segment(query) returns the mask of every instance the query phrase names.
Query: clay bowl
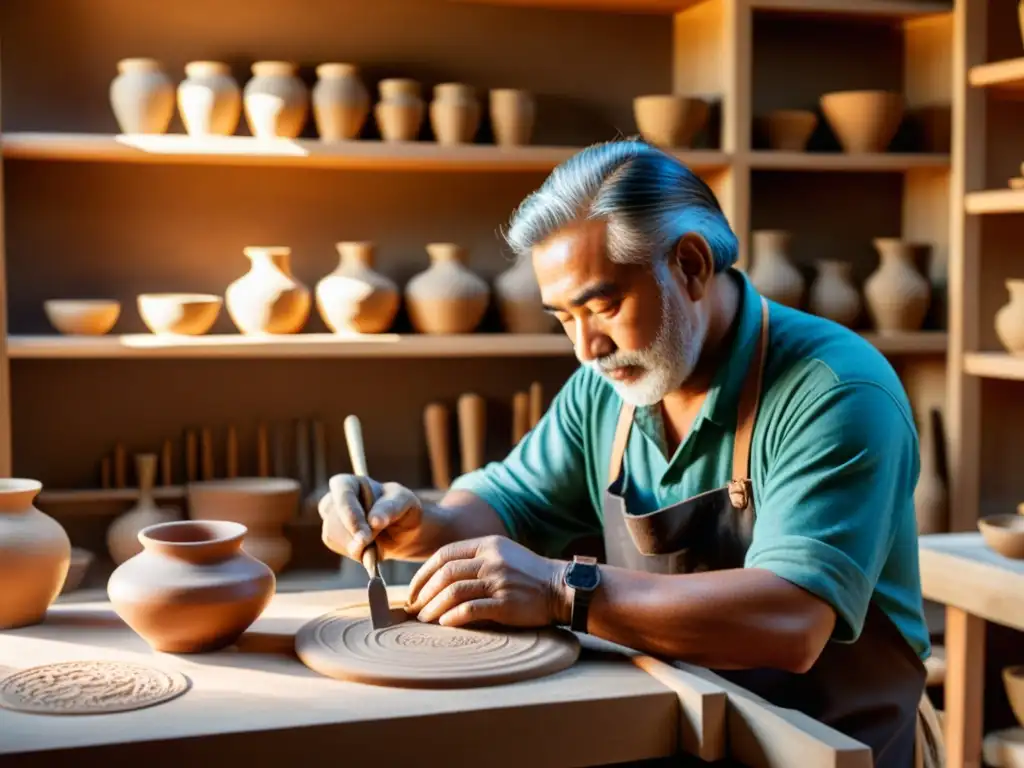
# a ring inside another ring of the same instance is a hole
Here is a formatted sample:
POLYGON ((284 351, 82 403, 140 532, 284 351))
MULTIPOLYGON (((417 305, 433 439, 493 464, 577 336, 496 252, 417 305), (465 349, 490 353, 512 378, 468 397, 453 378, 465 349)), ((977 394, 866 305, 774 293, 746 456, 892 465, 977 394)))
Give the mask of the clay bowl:
POLYGON ((171 293, 140 294, 137 298, 138 311, 147 327, 155 334, 169 335, 202 335, 209 331, 216 320, 223 302, 220 296, 207 294, 171 293))
POLYGON ((1013 665, 1002 669, 1002 676, 1005 690, 1013 712, 1020 725, 1024 728, 1024 665, 1013 665))
POLYGON ((977 524, 985 542, 992 550, 1008 558, 1017 559, 1024 559, 1024 515, 1012 513, 987 516, 979 519, 977 524))
POLYGON ((820 100, 821 110, 844 150, 848 153, 861 153, 884 152, 892 141, 903 119, 905 108, 904 98, 901 93, 875 90, 833 92, 826 94, 820 100))
POLYGON ((44 310, 50 322, 60 333, 68 335, 86 335, 95 336, 107 334, 118 320, 121 308, 119 301, 102 299, 64 300, 44 300, 44 310))
POLYGON ((696 135, 705 125, 709 116, 710 108, 707 102, 699 98, 668 94, 663 95, 647 95, 636 97, 633 102, 634 116, 639 131, 644 139, 652 144, 665 147, 686 148, 690 147, 696 135))
POLYGON ((810 110, 774 110, 766 115, 763 120, 764 128, 771 149, 783 151, 804 151, 808 142, 818 123, 818 115, 810 110))
POLYGON ((90 551, 77 547, 72 547, 70 565, 61 593, 64 594, 71 592, 79 588, 89 568, 95 559, 95 555, 90 551))

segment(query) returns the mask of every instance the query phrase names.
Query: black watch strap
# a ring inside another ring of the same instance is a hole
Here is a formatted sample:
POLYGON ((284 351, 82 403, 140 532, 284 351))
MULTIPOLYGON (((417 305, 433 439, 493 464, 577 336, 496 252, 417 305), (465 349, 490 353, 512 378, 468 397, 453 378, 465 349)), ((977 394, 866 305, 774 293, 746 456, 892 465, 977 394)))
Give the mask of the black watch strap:
POLYGON ((592 598, 600 580, 596 557, 576 556, 566 570, 565 581, 572 593, 572 600, 570 624, 570 629, 579 632, 587 632, 589 609, 592 598))

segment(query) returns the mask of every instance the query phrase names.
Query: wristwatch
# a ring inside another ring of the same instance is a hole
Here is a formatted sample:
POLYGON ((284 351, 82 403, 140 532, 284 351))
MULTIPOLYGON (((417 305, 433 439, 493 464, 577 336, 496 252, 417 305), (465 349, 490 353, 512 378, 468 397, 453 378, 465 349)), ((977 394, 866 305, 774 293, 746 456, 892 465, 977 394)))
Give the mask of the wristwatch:
POLYGON ((592 597, 600 582, 600 574, 596 558, 587 556, 574 556, 573 560, 567 567, 564 577, 564 583, 571 589, 572 601, 570 627, 573 631, 586 632, 589 606, 592 597))

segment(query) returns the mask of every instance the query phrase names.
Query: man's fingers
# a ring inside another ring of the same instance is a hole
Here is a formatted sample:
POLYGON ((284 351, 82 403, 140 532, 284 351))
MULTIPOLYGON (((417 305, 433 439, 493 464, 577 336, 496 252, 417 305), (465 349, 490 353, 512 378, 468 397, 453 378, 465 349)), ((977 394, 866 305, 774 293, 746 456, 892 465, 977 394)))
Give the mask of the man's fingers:
POLYGON ((418 498, 404 486, 396 483, 385 483, 382 487, 382 494, 367 515, 368 524, 373 532, 378 532, 397 521, 419 504, 418 498))
MULTIPOLYGON (((351 537, 348 531, 331 509, 326 515, 322 514, 323 521, 321 537, 324 544, 332 551, 344 557, 350 557, 351 537)), ((333 504, 328 495, 326 506, 330 508, 333 504)))
POLYGON ((506 610, 504 603, 496 598, 486 598, 474 599, 459 603, 439 617, 437 623, 443 626, 456 627, 487 621, 498 623, 502 623, 502 617, 506 610))
POLYGON ((440 591, 419 613, 417 617, 422 622, 433 622, 443 615, 451 611, 461 604, 486 598, 488 594, 488 586, 483 580, 477 579, 455 581, 440 591))
POLYGON ((437 570, 447 562, 454 560, 465 560, 475 558, 481 539, 471 539, 463 541, 450 543, 440 548, 427 560, 420 567, 410 581, 407 604, 411 604, 416 601, 419 591, 430 579, 437 570))
POLYGON ((416 613, 420 611, 444 589, 452 583, 463 580, 470 580, 478 578, 483 562, 480 558, 465 560, 454 560, 448 562, 435 571, 431 577, 423 587, 419 589, 414 600, 410 602, 407 610, 411 613, 416 613))
POLYGON ((369 526, 360 500, 358 479, 350 475, 335 475, 329 479, 330 494, 335 514, 348 531, 351 538, 349 554, 358 560, 364 549, 374 538, 369 526))

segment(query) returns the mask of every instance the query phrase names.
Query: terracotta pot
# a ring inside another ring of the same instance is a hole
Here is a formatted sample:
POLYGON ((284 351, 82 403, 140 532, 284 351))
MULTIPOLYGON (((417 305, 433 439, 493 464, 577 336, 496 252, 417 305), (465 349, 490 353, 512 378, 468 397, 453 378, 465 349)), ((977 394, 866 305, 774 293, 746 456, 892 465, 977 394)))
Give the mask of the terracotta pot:
POLYGON ((418 332, 432 334, 447 334, 470 333, 480 325, 488 306, 490 291, 487 282, 469 270, 465 264, 467 256, 463 248, 453 243, 433 243, 426 246, 431 262, 431 266, 411 279, 405 287, 405 299, 411 323, 418 332))
POLYGON ((761 295, 780 304, 795 308, 800 308, 805 287, 805 281, 799 270, 791 263, 788 252, 791 236, 789 232, 780 230, 760 230, 752 232, 753 256, 753 267, 749 275, 751 282, 761 295))
POLYGON ((251 477, 193 482, 188 484, 187 491, 190 518, 194 520, 229 521, 243 525, 248 530, 243 547, 246 552, 264 563, 276 573, 286 565, 292 554, 291 544, 284 534, 283 525, 297 517, 300 500, 300 484, 291 478, 251 477))
POLYGON ((109 91, 110 103, 121 132, 125 134, 165 134, 174 115, 175 105, 175 89, 173 83, 157 60, 149 58, 127 58, 119 61, 117 65, 118 74, 111 83, 109 91))
POLYGON ((77 590, 81 585, 90 567, 95 560, 95 555, 91 552, 82 548, 76 547, 72 547, 70 565, 67 576, 61 590, 61 594, 66 594, 77 590))
POLYGON ((707 122, 710 111, 709 104, 702 99, 665 93, 664 95, 648 95, 636 97, 633 102, 634 116, 638 129, 644 139, 650 143, 664 147, 685 148, 691 147, 693 140, 707 122))
MULTIPOLYGON (((1012 710, 1020 726, 1024 727, 1024 665, 1013 665, 1002 669, 1002 677, 1006 694, 1012 710)), ((1022 27, 1024 27, 1024 19, 1022 19, 1022 27)))
POLYGON ((415 80, 404 78, 391 78, 380 81, 379 85, 380 99, 374 108, 375 119, 382 137, 383 141, 411 141, 417 139, 421 129, 426 109, 421 93, 420 84, 415 80))
POLYGON ((920 430, 920 472, 914 495, 915 514, 919 534, 945 533, 948 529, 948 494, 945 482, 939 473, 939 458, 942 451, 940 423, 940 412, 936 409, 929 409, 928 417, 920 430))
POLYGON ((119 301, 100 299, 84 300, 48 300, 44 302, 44 311, 49 321, 60 333, 68 335, 103 335, 111 331, 119 318, 121 307, 119 301))
POLYGON ((312 303, 310 290, 291 273, 291 248, 282 246, 265 247, 249 246, 242 251, 251 260, 251 268, 247 273, 229 285, 225 293, 225 302, 230 318, 243 334, 297 334, 307 322, 312 303))
POLYGON ((319 138, 327 141, 350 140, 358 137, 369 114, 369 92, 359 77, 357 66, 346 63, 323 63, 316 68, 318 80, 312 91, 312 104, 319 138))
POLYGON ((65 530, 57 521, 34 506, 33 501, 42 488, 42 483, 33 479, 0 478, 0 631, 37 624, 43 620, 49 607, 60 593, 69 571, 71 556, 70 540, 65 530))
POLYGON ((153 497, 153 487, 155 481, 158 457, 154 454, 140 454, 135 457, 136 473, 138 478, 139 496, 137 503, 111 523, 106 534, 107 547, 112 560, 116 564, 122 563, 138 554, 142 550, 137 534, 146 527, 176 520, 181 514, 175 507, 159 507, 153 497))
POLYGON ((1000 341, 1010 354, 1024 354, 1024 279, 1010 279, 1005 282, 1009 295, 1009 301, 998 310, 995 316, 995 331, 1000 341))
POLYGON ((304 128, 309 113, 309 93, 305 84, 297 75, 297 65, 291 62, 279 61, 260 61, 252 64, 251 70, 253 75, 244 88, 244 110, 251 135, 260 138, 297 138, 304 128))
POLYGON ((137 298, 138 311, 145 324, 154 334, 183 335, 201 335, 208 332, 216 320, 223 302, 221 297, 209 294, 162 293, 140 294, 137 298))
POLYGON ((874 326, 881 333, 910 332, 920 330, 928 312, 931 296, 931 285, 914 264, 914 244, 895 238, 877 238, 873 242, 881 258, 880 266, 865 280, 864 291, 867 306, 874 326))
POLYGON ((226 136, 235 134, 241 118, 242 106, 241 90, 225 62, 195 61, 185 65, 186 79, 179 84, 177 91, 178 108, 187 133, 194 136, 226 136))
POLYGON ((241 549, 246 526, 226 521, 179 521, 147 527, 139 533, 143 551, 118 567, 112 574, 107 585, 108 597, 118 615, 156 651, 171 653, 196 653, 217 651, 231 645, 262 613, 276 590, 276 577, 267 566, 241 549))
POLYGON ((397 284, 389 278, 374 270, 374 244, 367 242, 340 242, 335 244, 339 255, 339 263, 336 269, 318 282, 315 292, 318 310, 326 325, 335 333, 384 333, 391 327, 400 305, 400 295, 397 284))
POLYGON ((490 90, 489 112, 496 144, 500 146, 514 146, 529 145, 532 136, 535 122, 536 110, 535 100, 530 92, 518 89, 503 88, 490 90))
POLYGON ((433 100, 430 105, 429 111, 431 126, 437 143, 445 145, 472 143, 479 127, 481 116, 481 108, 471 86, 457 83, 443 83, 435 86, 433 100))
POLYGON ((783 151, 804 151, 808 142, 818 123, 818 115, 810 110, 774 110, 766 115, 763 122, 769 146, 772 150, 783 151))
POLYGON ((986 516, 979 519, 977 525, 987 546, 999 554, 1010 559, 1024 559, 1024 516, 1016 513, 1007 513, 986 516))
POLYGON ((885 152, 899 129, 904 113, 904 98, 902 94, 894 92, 866 90, 827 93, 820 100, 821 109, 843 149, 849 153, 872 153, 885 152))
POLYGON ((846 262, 823 259, 817 262, 818 275, 811 286, 809 298, 809 308, 812 313, 831 320, 847 327, 853 327, 859 318, 862 310, 862 303, 860 295, 851 278, 852 265, 846 262))
POLYGON ((495 279, 495 293, 503 326, 508 333, 550 333, 558 326, 557 320, 543 308, 540 290, 531 263, 528 259, 518 259, 515 263, 495 279))

